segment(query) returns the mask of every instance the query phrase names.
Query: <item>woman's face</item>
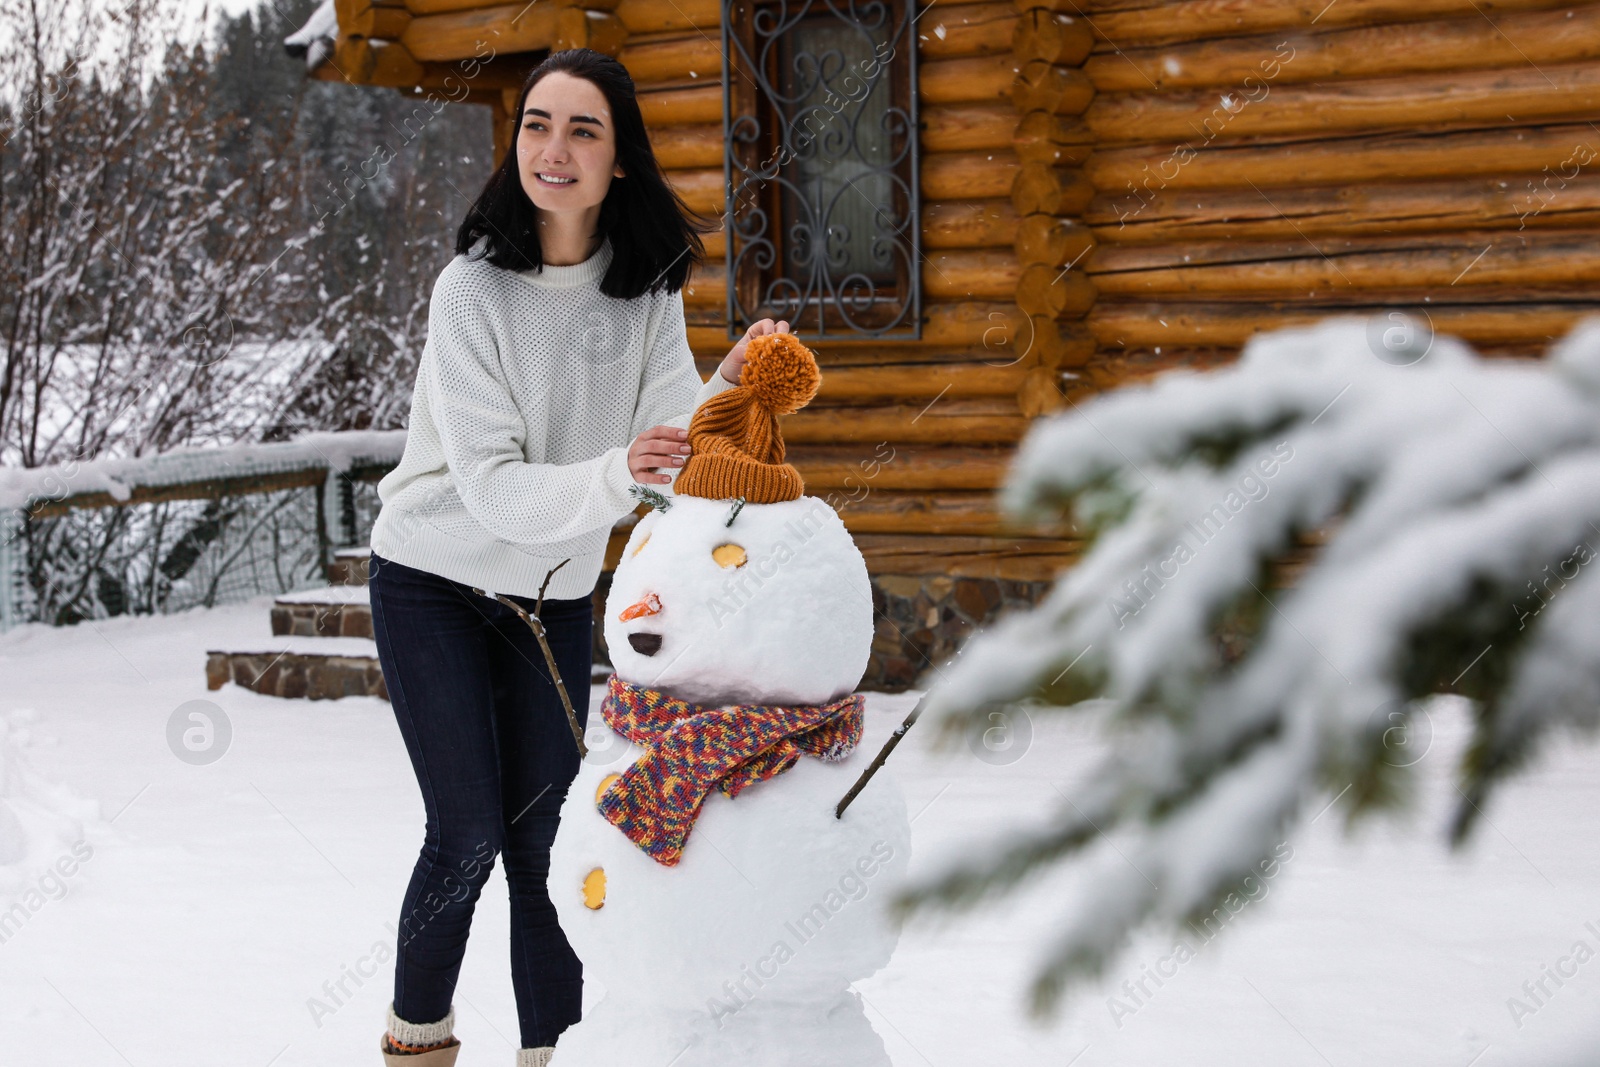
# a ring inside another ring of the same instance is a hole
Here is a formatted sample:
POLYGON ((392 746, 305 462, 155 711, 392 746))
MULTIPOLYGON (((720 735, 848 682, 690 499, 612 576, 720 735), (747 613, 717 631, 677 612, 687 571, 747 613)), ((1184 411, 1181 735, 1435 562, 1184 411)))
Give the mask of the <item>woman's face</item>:
POLYGON ((604 94, 591 82, 558 71, 544 76, 526 95, 517 138, 518 169, 525 193, 540 211, 564 213, 596 210, 605 197, 613 177, 623 177, 623 170, 616 162, 616 140, 611 116, 604 94))

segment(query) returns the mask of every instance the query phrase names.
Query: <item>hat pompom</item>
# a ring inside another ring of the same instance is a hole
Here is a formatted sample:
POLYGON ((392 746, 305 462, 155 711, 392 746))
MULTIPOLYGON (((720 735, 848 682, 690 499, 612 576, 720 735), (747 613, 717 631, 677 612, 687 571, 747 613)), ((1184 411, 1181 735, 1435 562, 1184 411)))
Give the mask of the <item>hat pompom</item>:
POLYGON ((774 333, 753 338, 748 344, 740 384, 749 390, 763 407, 777 415, 790 414, 806 406, 815 396, 820 385, 821 375, 813 353, 791 334, 774 333))

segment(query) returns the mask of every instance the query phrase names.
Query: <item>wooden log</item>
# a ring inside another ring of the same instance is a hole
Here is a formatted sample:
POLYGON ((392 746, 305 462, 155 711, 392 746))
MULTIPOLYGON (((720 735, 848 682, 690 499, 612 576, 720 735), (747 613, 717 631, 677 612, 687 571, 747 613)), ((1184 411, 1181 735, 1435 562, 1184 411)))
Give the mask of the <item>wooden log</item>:
POLYGON ((918 91, 920 99, 929 104, 990 103, 1007 101, 1011 98, 1012 86, 1018 75, 1018 65, 1009 54, 994 56, 977 56, 924 62, 918 72, 918 91))
POLYGON ((1190 91, 1167 94, 1131 93, 1097 97, 1084 115, 1087 124, 1105 143, 1189 139, 1196 148, 1222 138, 1294 134, 1303 135, 1401 128, 1430 127, 1456 123, 1500 123, 1510 114, 1520 123, 1589 116, 1600 106, 1600 64, 1579 64, 1528 69, 1455 72, 1311 85, 1262 86, 1252 92, 1255 102, 1243 92, 1190 91))
POLYGON ((1021 166, 1012 186, 1011 195, 1013 205, 1019 215, 1038 213, 1057 215, 1079 215, 1094 197, 1094 187, 1082 170, 1031 163, 1021 166))
POLYGON ((979 351, 986 365, 997 367, 1019 365, 1071 366, 1081 364, 1094 354, 1093 338, 1077 323, 1029 315, 1013 302, 962 302, 958 303, 925 305, 924 344, 962 347, 979 351))
POLYGON ((1475 10, 1460 18, 1361 27, 1336 31, 1184 42, 1161 48, 1128 50, 1093 56, 1084 63, 1084 70, 1099 92, 1140 92, 1208 87, 1245 87, 1247 77, 1276 84, 1386 76, 1431 71, 1451 71, 1579 61, 1600 56, 1600 7, 1568 6, 1559 10, 1508 14, 1491 21, 1475 10))
POLYGON ((781 428, 786 442, 794 444, 841 444, 888 441, 892 443, 984 445, 989 444, 1015 444, 1026 430, 1027 420, 1018 412, 1013 398, 995 399, 946 399, 930 404, 926 402, 840 408, 808 408, 782 419, 781 428))
POLYGON ((924 202, 922 209, 922 247, 927 249, 999 247, 1013 245, 1017 239, 1019 219, 1008 199, 948 201, 924 202))
POLYGON ((336 0, 335 11, 340 35, 394 40, 399 38, 413 16, 402 3, 374 3, 370 0, 336 0))
POLYGON ((953 152, 1013 150, 1025 161, 1081 164, 1088 159, 1093 146, 1092 135, 1079 121, 1041 112, 1032 113, 1019 118, 1013 104, 973 104, 923 108, 921 112, 922 125, 921 145, 925 155, 953 152))
POLYGON ((648 134, 654 154, 663 170, 674 170, 720 166, 723 160, 724 142, 720 125, 695 125, 691 126, 668 126, 649 129, 648 134))
POLYGON ((1010 53, 1013 27, 1018 17, 1010 3, 999 2, 947 5, 940 3, 927 8, 917 16, 918 54, 924 61, 976 55, 998 55, 1010 53))
POLYGON ((684 307, 720 311, 726 307, 727 291, 727 274, 724 260, 708 260, 694 267, 682 291, 684 307))
MULTIPOLYGON (((1103 347, 1168 349, 1199 346, 1238 347, 1258 333, 1316 322, 1327 317, 1330 309, 1250 303, 1133 302, 1105 300, 1093 309, 1084 322, 1103 347)), ((1434 334, 1456 336, 1476 345, 1497 346, 1528 344, 1543 346, 1565 335, 1584 317, 1600 312, 1600 300, 1560 304, 1448 305, 1424 307, 1434 334)), ((1383 315, 1396 309, 1384 294, 1384 302, 1338 309, 1338 314, 1383 315)))
POLYGON ((1023 269, 1015 291, 1017 304, 1030 315, 1052 319, 1067 316, 1082 316, 1093 306, 1098 290, 1083 270, 1039 265, 1030 265, 1023 269))
POLYGON ((929 303, 924 308, 923 339, 925 343, 978 350, 986 353, 994 353, 994 362, 1013 362, 1021 338, 1031 337, 1032 330, 1027 316, 1010 299, 996 302, 929 303))
POLYGON ((1013 55, 1020 63, 1039 62, 1073 67, 1085 64, 1094 44, 1094 34, 1087 20, 1073 15, 1034 9, 1025 12, 1016 20, 1012 42, 1013 55))
POLYGON ((1038 163, 1060 165, 1081 165, 1091 158, 1093 136, 1085 125, 1078 119, 1059 116, 1049 112, 1037 111, 1023 115, 1013 136, 1013 144, 1020 159, 1025 163, 1038 163))
POLYGON ((1507 286, 1539 291, 1592 289, 1600 279, 1600 247, 1589 234, 1487 231, 1406 238, 1328 238, 1318 241, 1184 243, 1176 246, 1103 245, 1091 256, 1087 269, 1102 293, 1274 293, 1291 296, 1331 291, 1389 289, 1397 292, 1453 289, 1463 293, 1476 287, 1507 286))
POLYGON ((932 154, 921 156, 920 190, 924 198, 934 201, 1002 198, 1011 194, 1016 178, 1023 168, 1014 153, 1007 149, 990 152, 932 154))
POLYGON ((63 497, 33 501, 23 507, 29 518, 38 519, 56 517, 77 509, 90 508, 95 509, 184 500, 214 499, 310 486, 322 485, 328 476, 326 468, 314 468, 164 485, 133 485, 126 497, 120 499, 105 491, 96 490, 73 493, 63 497))
POLYGON ((1600 177, 1579 172, 1600 155, 1580 154, 1539 177, 1389 184, 1360 184, 1265 190, 1163 190, 1146 198, 1097 196, 1083 216, 1106 243, 1175 242, 1185 240, 1305 238, 1333 235, 1353 236, 1482 229, 1600 227, 1600 177))
POLYGON ((721 0, 621 0, 615 3, 616 14, 631 33, 642 33, 699 28, 708 30, 713 37, 719 37, 721 20, 721 0))
POLYGON ((1094 87, 1082 70, 1038 61, 1028 63, 1015 77, 1011 89, 1012 101, 1019 112, 1042 111, 1058 115, 1077 115, 1083 113, 1095 98, 1094 87))
POLYGON ((648 127, 714 124, 720 129, 722 121, 722 91, 719 83, 701 87, 646 90, 638 92, 638 100, 644 120, 648 127))
POLYGON ((924 154, 980 150, 1010 149, 1017 120, 1015 109, 1008 103, 982 105, 976 104, 941 107, 924 107, 920 109, 921 132, 920 144, 924 154))
POLYGON ((1021 384, 1026 368, 1015 366, 998 367, 979 363, 905 363, 858 367, 824 367, 821 387, 813 403, 819 406, 850 404, 908 402, 917 398, 925 400, 941 397, 952 399, 1013 396, 1021 384))
POLYGON ((490 102, 491 125, 493 141, 493 157, 497 164, 506 158, 514 143, 519 123, 516 117, 512 116, 506 107, 503 93, 492 94, 490 102))
POLYGON ((1135 294, 1116 294, 1104 296, 1108 300, 1173 300, 1317 308, 1322 315, 1344 314, 1349 309, 1367 308, 1378 302, 1401 308, 1420 307, 1428 309, 1458 305, 1498 305, 1560 303, 1583 303, 1587 297, 1582 285, 1569 286, 1488 284, 1474 287, 1463 284, 1442 287, 1432 282, 1396 285, 1375 296, 1374 289, 1344 285, 1323 289, 1307 289, 1285 293, 1273 291, 1220 291, 1191 297, 1164 293, 1142 296, 1135 294))
POLYGON ((1280 144, 1216 144, 1197 151, 1182 144, 1097 151, 1084 166, 1098 188, 1111 192, 1143 195, 1162 188, 1273 187, 1527 174, 1539 174, 1546 168, 1570 171, 1571 162, 1600 153, 1600 136, 1587 122, 1437 133, 1420 131, 1280 144))
MULTIPOLYGON (((1339 0, 1331 5, 1325 0, 1189 0, 1128 10, 1094 10, 1092 21, 1098 38, 1123 48, 1181 40, 1195 40, 1292 30, 1406 21, 1438 16, 1481 14, 1484 18, 1512 12, 1571 6, 1555 0, 1339 0)), ((1016 0, 1019 9, 1040 8, 1075 14, 1082 6, 1081 0, 1016 0)))
POLYGON ((720 216, 726 207, 726 191, 724 171, 721 167, 693 170, 681 170, 665 172, 665 176, 673 189, 691 210, 707 216, 720 216))
POLYGON ((816 495, 817 490, 844 489, 854 496, 865 490, 941 491, 946 490, 993 490, 1001 484, 1013 452, 1003 447, 945 446, 907 446, 886 442, 888 449, 829 446, 798 446, 788 451, 785 459, 800 471, 809 493, 816 495))
POLYGON ((585 47, 608 53, 616 52, 627 32, 615 16, 579 8, 540 4, 512 3, 483 8, 428 15, 414 15, 400 39, 414 58, 427 61, 452 61, 480 55, 482 43, 492 42, 497 51, 516 52, 585 47))
POLYGON ((723 227, 701 235, 704 248, 706 261, 715 262, 725 262, 726 248, 726 231, 723 227))
POLYGON ((912 534, 878 534, 865 532, 854 535, 858 547, 862 550, 870 575, 907 576, 932 575, 1018 581, 1049 581, 1070 565, 1081 551, 1081 545, 1074 541, 1018 536, 996 537, 941 537, 912 534))
MULTIPOLYGON (((801 333, 815 353, 824 372, 853 367, 903 366, 909 361, 932 365, 955 365, 978 362, 998 367, 1011 365, 1012 359, 985 350, 980 344, 963 346, 932 343, 926 339, 885 341, 881 338, 833 336, 820 339, 801 333)), ((717 368, 734 342, 726 337, 724 310, 686 310, 689 342, 702 380, 706 380, 717 368)), ((1058 325, 1075 330, 1073 343, 1086 346, 1089 353, 1094 352, 1094 342, 1078 322, 1063 321, 1058 325)), ((1013 304, 1011 310, 1026 321, 1013 304)))
POLYGON ((850 533, 909 533, 955 535, 994 534, 1003 528, 992 493, 948 491, 937 494, 872 491, 852 503, 847 493, 840 492, 837 510, 850 533))
POLYGON ((938 300, 1002 300, 1014 298, 1022 273, 1021 265, 1010 248, 987 249, 937 250, 928 253, 922 268, 922 285, 926 298, 938 300))
POLYGON ((1016 399, 1019 409, 1026 417, 1034 418, 1058 412, 1068 406, 1068 396, 1072 384, 1081 376, 1055 368, 1040 368, 1028 370, 1023 384, 1018 391, 1016 399))
POLYGON ((1194 349, 1164 349, 1155 352, 1144 350, 1120 350, 1099 352, 1092 364, 1070 383, 1069 398, 1075 403, 1084 401, 1099 392, 1114 390, 1149 381, 1163 374, 1179 369, 1200 373, 1227 366, 1237 360, 1238 350, 1231 348, 1211 349, 1198 348, 1194 349))
MULTIPOLYGON (((485 7, 485 0, 400 0, 413 16, 433 15, 451 12, 481 9, 485 7)), ((557 8, 576 7, 600 11, 613 11, 618 5, 618 0, 539 0, 557 8)), ((393 0, 379 0, 384 3, 391 3, 393 0)))
POLYGON ((1094 248, 1096 243, 1093 232, 1085 224, 1047 214, 1033 214, 1021 218, 1016 229, 1015 249, 1022 264, 1059 267, 1079 264, 1094 248))
POLYGON ((424 69, 402 44, 396 41, 375 40, 357 37, 343 37, 336 42, 334 53, 334 64, 346 79, 357 84, 402 88, 417 85, 424 73, 424 69))
POLYGON ((557 39, 552 46, 552 51, 578 48, 588 48, 606 55, 614 56, 621 48, 628 35, 627 29, 615 15, 596 8, 572 9, 563 14, 557 39))
POLYGON ((617 57, 637 84, 695 77, 720 83, 722 64, 720 36, 714 37, 701 32, 691 31, 667 37, 642 41, 632 38, 623 46, 617 57))
POLYGON ((422 73, 419 78, 402 88, 434 89, 452 100, 458 100, 463 87, 469 87, 472 92, 519 90, 525 79, 528 69, 525 59, 512 54, 498 56, 485 62, 472 59, 449 62, 430 62, 421 64, 422 73))
MULTIPOLYGON (((897 342, 887 349, 881 340, 831 338, 814 346, 824 370, 839 363, 901 363, 910 358, 933 359, 952 352, 954 360, 979 361, 994 368, 1021 365, 1078 366, 1094 356, 1095 340, 1079 322, 1030 317, 1011 301, 925 303, 922 339, 912 342, 897 342)), ((687 331, 690 348, 709 362, 702 370, 707 374, 732 346, 724 324, 689 324, 687 331)))

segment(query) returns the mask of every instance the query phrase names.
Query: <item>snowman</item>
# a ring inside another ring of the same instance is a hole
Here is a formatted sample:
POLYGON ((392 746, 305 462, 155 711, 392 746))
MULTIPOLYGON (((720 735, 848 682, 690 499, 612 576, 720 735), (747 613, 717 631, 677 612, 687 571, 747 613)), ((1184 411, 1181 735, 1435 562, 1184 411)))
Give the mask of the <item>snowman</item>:
POLYGON ((887 1067, 890 1061, 853 985, 886 965, 899 937, 883 908, 910 857, 910 832, 903 795, 888 774, 879 774, 840 819, 833 810, 868 761, 858 750, 865 700, 853 691, 866 668, 873 632, 872 597, 864 560, 836 512, 805 492, 798 471, 786 464, 777 418, 807 404, 821 382, 815 359, 792 335, 774 334, 752 340, 740 385, 702 404, 689 426, 693 453, 668 496, 636 525, 614 573, 604 620, 614 669, 601 710, 615 743, 591 751, 569 791, 552 854, 549 885, 565 933, 604 997, 560 1037, 552 1067, 887 1067))

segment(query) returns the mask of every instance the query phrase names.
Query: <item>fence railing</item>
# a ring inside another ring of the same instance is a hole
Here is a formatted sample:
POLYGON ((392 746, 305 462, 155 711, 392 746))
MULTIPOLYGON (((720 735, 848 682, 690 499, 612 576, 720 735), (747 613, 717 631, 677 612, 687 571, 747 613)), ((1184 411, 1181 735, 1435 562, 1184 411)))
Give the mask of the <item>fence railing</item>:
POLYGON ((375 482, 397 463, 405 442, 405 431, 356 431, 305 434, 288 442, 185 449, 144 457, 96 460, 30 469, 0 469, 0 630, 28 621, 67 623, 89 618, 182 610, 322 584, 334 549, 357 544, 377 513, 375 482))

